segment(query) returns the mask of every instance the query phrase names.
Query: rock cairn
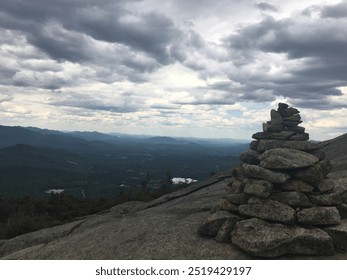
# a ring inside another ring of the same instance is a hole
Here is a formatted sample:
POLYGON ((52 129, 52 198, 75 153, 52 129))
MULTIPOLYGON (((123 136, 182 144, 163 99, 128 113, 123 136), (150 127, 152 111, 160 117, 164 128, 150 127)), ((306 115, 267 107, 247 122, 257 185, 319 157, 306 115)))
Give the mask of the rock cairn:
POLYGON ((233 181, 228 184, 226 198, 217 206, 212 209, 208 218, 198 229, 199 234, 216 238, 217 242, 231 242, 236 246, 251 255, 259 257, 277 257, 285 255, 333 255, 338 245, 334 244, 334 236, 330 234, 341 221, 339 207, 342 203, 341 197, 334 189, 334 182, 326 177, 332 168, 321 149, 322 145, 309 142, 309 134, 305 132, 305 128, 300 126, 301 120, 300 111, 281 102, 277 110, 271 110, 271 121, 263 124, 263 131, 252 134, 255 141, 251 142, 249 150, 240 155, 241 165, 233 169, 233 181))

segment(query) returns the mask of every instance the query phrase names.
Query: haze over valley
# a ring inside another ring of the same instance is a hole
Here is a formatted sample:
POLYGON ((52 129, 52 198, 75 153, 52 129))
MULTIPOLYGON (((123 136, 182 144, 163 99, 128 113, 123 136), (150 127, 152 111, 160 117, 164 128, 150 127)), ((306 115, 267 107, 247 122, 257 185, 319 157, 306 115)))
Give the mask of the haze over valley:
POLYGON ((82 198, 82 194, 89 198, 114 198, 121 192, 136 192, 146 183, 150 189, 160 188, 164 183, 170 188, 176 187, 168 182, 169 178, 179 177, 197 180, 203 180, 214 174, 230 168, 239 161, 238 155, 248 147, 247 140, 216 139, 178 138, 119 134, 115 135, 93 132, 64 132, 35 128, 14 127, 0 126, 0 178, 1 182, 0 191, 0 196, 15 197, 21 197, 27 195, 43 197, 48 195, 44 192, 51 189, 64 189, 64 193, 82 198))

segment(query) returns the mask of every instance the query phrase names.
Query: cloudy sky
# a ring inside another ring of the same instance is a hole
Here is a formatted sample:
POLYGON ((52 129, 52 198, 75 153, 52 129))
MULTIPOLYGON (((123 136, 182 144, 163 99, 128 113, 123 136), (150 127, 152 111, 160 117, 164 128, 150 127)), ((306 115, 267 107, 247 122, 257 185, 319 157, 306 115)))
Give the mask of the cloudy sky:
POLYGON ((313 139, 327 139, 347 132, 347 1, 279 0, 268 1, 242 0, 32 0, 0 0, 0 124, 28 126, 65 130, 91 130, 143 134, 178 136, 247 138, 254 132, 261 130, 261 123, 269 120, 269 109, 277 107, 278 102, 286 102, 300 110, 306 129, 313 139))

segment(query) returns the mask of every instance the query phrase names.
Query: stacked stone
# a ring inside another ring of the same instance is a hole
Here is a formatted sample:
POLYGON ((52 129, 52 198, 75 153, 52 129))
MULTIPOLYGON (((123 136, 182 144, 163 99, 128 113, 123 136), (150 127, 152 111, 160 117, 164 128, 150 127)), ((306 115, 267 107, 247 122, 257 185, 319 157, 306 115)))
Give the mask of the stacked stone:
POLYGON ((256 133, 252 136, 255 140, 250 145, 250 150, 243 153, 240 157, 242 164, 233 170, 233 182, 228 185, 226 199, 213 209, 207 220, 199 229, 200 235, 212 236, 219 242, 230 242, 251 255, 266 257, 276 257, 289 254, 312 255, 329 255, 334 254, 333 238, 327 232, 341 222, 339 207, 342 203, 341 197, 334 189, 334 182, 326 178, 331 168, 329 160, 325 159, 324 153, 320 151, 321 145, 308 142, 309 136, 305 129, 298 125, 302 122, 298 109, 290 107, 286 104, 280 102, 278 110, 271 110, 271 121, 263 124, 263 131, 256 133))

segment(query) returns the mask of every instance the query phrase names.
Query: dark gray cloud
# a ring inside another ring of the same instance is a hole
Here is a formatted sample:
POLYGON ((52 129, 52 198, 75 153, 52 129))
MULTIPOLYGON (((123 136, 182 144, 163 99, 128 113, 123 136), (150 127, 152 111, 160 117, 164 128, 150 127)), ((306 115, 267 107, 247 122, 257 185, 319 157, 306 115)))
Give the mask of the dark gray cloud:
POLYGON ((324 6, 321 11, 321 15, 322 17, 333 18, 347 18, 347 2, 345 1, 342 2, 336 5, 324 6))
POLYGON ((67 1, 63 0, 51 1, 35 0, 31 1, 15 0, 3 0, 1 6, 0 25, 4 28, 22 32, 30 44, 40 49, 50 57, 58 61, 68 61, 81 63, 88 62, 95 62, 94 56, 98 57, 99 53, 97 44, 90 39, 92 38, 97 41, 111 43, 124 46, 130 52, 140 52, 156 61, 156 65, 147 63, 146 68, 142 63, 124 59, 125 66, 144 72, 152 71, 160 65, 165 65, 172 62, 169 51, 171 42, 177 40, 181 33, 170 19, 156 12, 143 13, 126 9, 126 5, 133 1, 67 1))
MULTIPOLYGON (((347 22, 344 18, 338 17, 326 19, 325 17, 313 18, 294 18, 278 19, 267 17, 259 22, 240 29, 237 34, 230 36, 225 42, 229 50, 230 56, 234 63, 242 69, 252 68, 252 70, 239 71, 239 73, 229 72, 230 79, 241 83, 247 98, 260 101, 266 100, 266 94, 255 94, 255 88, 261 88, 272 93, 273 98, 281 95, 292 99, 294 103, 307 107, 332 108, 337 105, 329 101, 329 96, 338 96, 343 94, 337 87, 347 86, 347 30, 344 26, 347 22), (275 76, 268 73, 265 65, 257 71, 257 61, 261 55, 272 54, 285 55, 285 60, 293 63, 293 67, 287 67, 285 71, 275 76)), ((333 6, 323 6, 321 11, 335 11, 341 4, 333 6)))
POLYGON ((264 2, 260 2, 260 3, 255 4, 256 7, 263 11, 270 11, 274 12, 278 11, 277 7, 269 3, 264 2))

